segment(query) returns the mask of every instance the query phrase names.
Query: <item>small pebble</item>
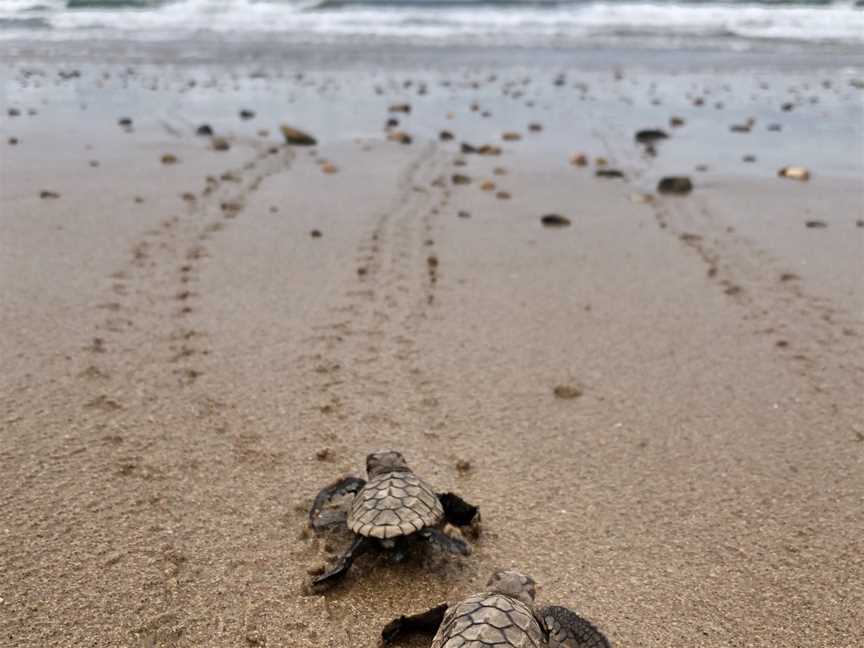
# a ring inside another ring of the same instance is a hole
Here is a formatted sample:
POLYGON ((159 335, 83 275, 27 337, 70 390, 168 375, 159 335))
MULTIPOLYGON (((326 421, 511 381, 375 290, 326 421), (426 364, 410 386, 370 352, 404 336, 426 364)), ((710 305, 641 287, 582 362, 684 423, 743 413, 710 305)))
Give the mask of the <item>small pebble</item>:
POLYGON ((574 399, 580 397, 584 392, 578 387, 571 385, 559 385, 554 388, 553 392, 556 397, 560 399, 574 399))
POLYGON ((228 151, 230 148, 230 144, 226 138, 220 137, 213 137, 211 144, 213 150, 218 151, 228 151))
POLYGON ((624 178, 625 176, 623 172, 619 170, 615 169, 608 169, 602 168, 595 171, 595 176, 602 178, 624 178))
POLYGON ((570 219, 558 214, 548 214, 541 217, 541 222, 544 227, 557 228, 569 226, 571 223, 570 219))
POLYGON ((778 176, 800 181, 808 181, 810 178, 810 171, 804 167, 798 166, 788 166, 781 168, 778 172, 778 176))
POLYGON ((683 195, 688 194, 692 191, 693 187, 692 181, 687 176, 669 176, 663 178, 658 182, 657 189, 658 193, 667 194, 683 195))

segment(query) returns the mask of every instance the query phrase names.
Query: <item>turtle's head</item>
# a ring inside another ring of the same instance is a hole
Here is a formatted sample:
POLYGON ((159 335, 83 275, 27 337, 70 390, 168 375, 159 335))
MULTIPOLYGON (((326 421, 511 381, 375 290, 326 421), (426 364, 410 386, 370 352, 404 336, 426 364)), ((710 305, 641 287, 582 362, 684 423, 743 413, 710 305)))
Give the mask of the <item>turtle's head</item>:
POLYGON ((503 594, 519 600, 528 605, 532 605, 534 601, 536 592, 536 584, 533 578, 515 570, 499 570, 492 575, 487 584, 491 591, 503 594))
POLYGON ((397 471, 408 471, 409 468, 402 454, 397 451, 391 450, 384 450, 368 454, 366 462, 367 468, 367 473, 370 478, 385 473, 397 471))

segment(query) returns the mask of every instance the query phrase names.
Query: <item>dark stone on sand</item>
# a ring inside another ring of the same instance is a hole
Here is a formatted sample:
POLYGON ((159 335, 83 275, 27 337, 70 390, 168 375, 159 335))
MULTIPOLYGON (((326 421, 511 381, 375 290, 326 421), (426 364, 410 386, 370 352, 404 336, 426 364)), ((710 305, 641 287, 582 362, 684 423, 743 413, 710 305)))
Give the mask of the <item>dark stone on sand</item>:
POLYGON ((782 130, 782 126, 779 124, 773 123, 775 124, 770 124, 767 126, 767 130, 773 132, 779 132, 782 130))
POLYGON ((454 174, 451 176, 451 180, 454 185, 465 185, 470 184, 471 180, 469 176, 461 174, 454 174))
POLYGON ((256 114, 254 111, 247 109, 242 109, 239 113, 240 118, 243 120, 249 120, 254 118, 256 114))
POLYGON ((650 144, 665 139, 669 137, 667 133, 659 129, 646 129, 638 131, 635 135, 636 142, 646 144, 650 144))
POLYGON ((755 155, 745 155, 742 157, 742 161, 746 163, 755 163, 757 159, 755 155))
POLYGON ((9 137, 8 140, 8 144, 13 146, 18 144, 19 142, 18 138, 14 137, 9 137))
POLYGON ((407 103, 402 104, 394 104, 389 107, 389 111, 392 112, 411 113, 411 105, 407 103))
POLYGON ((685 122, 684 118, 672 116, 669 121, 670 127, 679 127, 684 126, 685 122))
POLYGON ((118 120, 118 124, 122 127, 127 128, 131 127, 133 124, 132 118, 124 117, 118 120))
POLYGON ((20 116, 20 110, 16 108, 9 108, 7 112, 8 116, 11 117, 15 117, 20 116))
POLYGON ((391 117, 386 121, 385 125, 385 129, 395 128, 399 125, 399 121, 396 117, 391 117))
POLYGON ((442 130, 439 134, 439 140, 442 141, 450 141, 454 139, 454 137, 453 133, 447 130, 442 130))
POLYGON ((216 151, 228 151, 230 148, 230 144, 226 138, 220 137, 213 137, 211 144, 213 149, 216 151))
POLYGON ((172 154, 164 154, 161 158, 162 164, 167 165, 175 164, 178 162, 178 158, 172 154))
POLYGON ((470 213, 466 211, 462 210, 460 210, 457 214, 459 218, 467 219, 470 218, 470 213))
POLYGON ((809 220, 804 223, 807 228, 827 228, 828 224, 824 221, 818 220, 809 220))
POLYGON ((753 123, 749 121, 747 123, 741 124, 735 124, 730 127, 730 131, 736 133, 747 133, 751 132, 753 123))
POLYGON ((196 130, 196 135, 201 136, 208 137, 214 134, 213 128, 208 124, 201 124, 196 130))
POLYGON ((560 399, 569 400, 575 399, 581 396, 583 392, 580 388, 572 385, 559 385, 554 388, 553 392, 555 396, 560 399))
POLYGON ((543 128, 542 124, 534 122, 533 122, 528 125, 528 130, 532 132, 540 132, 544 129, 543 128))
POLYGON ((42 190, 39 195, 41 199, 56 199, 60 197, 60 194, 56 192, 47 190, 42 190))
POLYGON ((502 150, 499 146, 486 144, 485 145, 477 146, 472 145, 464 141, 461 145, 461 152, 464 154, 475 154, 489 156, 501 155, 502 150))
POLYGON ((409 134, 401 131, 397 131, 389 134, 387 139, 389 140, 398 142, 404 145, 408 145, 412 143, 413 139, 409 134))
POLYGON ((456 467, 457 471, 462 472, 467 472, 471 470, 472 466, 470 460, 460 459, 456 463, 456 467))
POLYGON ((599 169, 595 171, 595 176, 601 178, 624 178, 625 176, 623 172, 619 170, 615 169, 599 169))
POLYGON ((789 112, 793 110, 794 108, 794 103, 790 102, 785 103, 781 105, 781 110, 785 112, 789 112))
POLYGON ((541 222, 544 227, 557 228, 569 226, 571 223, 570 219, 564 216, 557 214, 548 214, 541 217, 541 222))
POLYGON ((285 140, 286 144, 298 146, 313 146, 317 144, 317 140, 312 136, 300 130, 285 125, 281 125, 280 130, 285 140))
POLYGON ((661 179, 658 184, 657 188, 657 192, 661 194, 666 194, 685 195, 690 193, 694 187, 689 177, 683 176, 669 176, 661 179))

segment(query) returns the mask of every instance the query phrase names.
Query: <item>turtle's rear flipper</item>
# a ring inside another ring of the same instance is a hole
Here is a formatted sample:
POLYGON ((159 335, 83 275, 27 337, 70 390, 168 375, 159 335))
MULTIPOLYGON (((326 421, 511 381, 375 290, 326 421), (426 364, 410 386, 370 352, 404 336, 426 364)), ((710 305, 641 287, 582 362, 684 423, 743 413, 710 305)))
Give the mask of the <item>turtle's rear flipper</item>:
POLYGON ((399 637, 414 633, 435 634, 443 621, 448 605, 445 603, 422 613, 409 616, 401 616, 387 624, 382 631, 382 641, 385 645, 391 643, 399 637))
POLYGON ((461 538, 453 537, 436 528, 428 528, 420 531, 420 535, 429 541, 448 551, 466 556, 471 554, 471 546, 461 538))
POLYGON ((538 610, 549 632, 549 648, 611 648, 611 645, 606 638, 593 624, 566 608, 558 606, 548 606, 538 610))
POLYGON ((456 526, 465 526, 471 524, 478 515, 479 511, 478 507, 468 503, 455 494, 449 493, 437 494, 442 505, 447 522, 456 526))
POLYGON ((349 548, 338 560, 332 569, 320 575, 313 578, 311 582, 313 590, 319 590, 336 583, 345 575, 352 564, 354 559, 367 551, 371 548, 372 544, 371 539, 357 535, 349 548))
POLYGON ((366 482, 358 477, 346 477, 322 489, 315 499, 309 514, 310 524, 314 529, 319 530, 344 522, 347 514, 345 511, 329 511, 325 512, 325 508, 337 498, 350 494, 355 494, 362 489, 366 482))

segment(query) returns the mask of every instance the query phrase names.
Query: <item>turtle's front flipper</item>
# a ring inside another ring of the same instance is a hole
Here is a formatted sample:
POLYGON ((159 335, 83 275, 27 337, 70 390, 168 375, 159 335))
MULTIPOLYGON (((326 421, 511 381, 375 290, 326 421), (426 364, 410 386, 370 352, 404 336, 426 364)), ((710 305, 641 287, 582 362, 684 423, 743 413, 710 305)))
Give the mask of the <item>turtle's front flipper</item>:
POLYGON ((460 538, 453 537, 436 528, 426 528, 419 532, 420 535, 429 541, 436 544, 445 550, 467 556, 471 554, 471 548, 469 544, 460 538))
POLYGON ((470 504, 466 502, 457 495, 448 492, 448 493, 439 494, 438 497, 442 505, 447 522, 456 526, 466 526, 472 523, 479 514, 479 507, 470 504))
POLYGON ((606 638, 593 624, 566 608, 558 606, 547 606, 538 611, 549 632, 549 648, 611 648, 611 645, 606 638))
POLYGON ((322 489, 315 499, 309 514, 310 524, 314 529, 319 530, 343 522, 345 518, 345 512, 326 518, 322 514, 326 506, 338 497, 359 492, 367 482, 357 477, 346 477, 322 489))
POLYGON ((446 603, 422 613, 409 616, 401 616, 387 624, 382 631, 382 641, 385 645, 391 643, 399 637, 412 633, 435 634, 442 622, 448 607, 446 603))
POLYGON ((343 577, 351 566, 355 558, 367 552, 372 546, 372 541, 368 538, 363 536, 357 535, 349 548, 338 560, 331 570, 313 578, 311 582, 314 589, 320 589, 333 584, 343 577))

